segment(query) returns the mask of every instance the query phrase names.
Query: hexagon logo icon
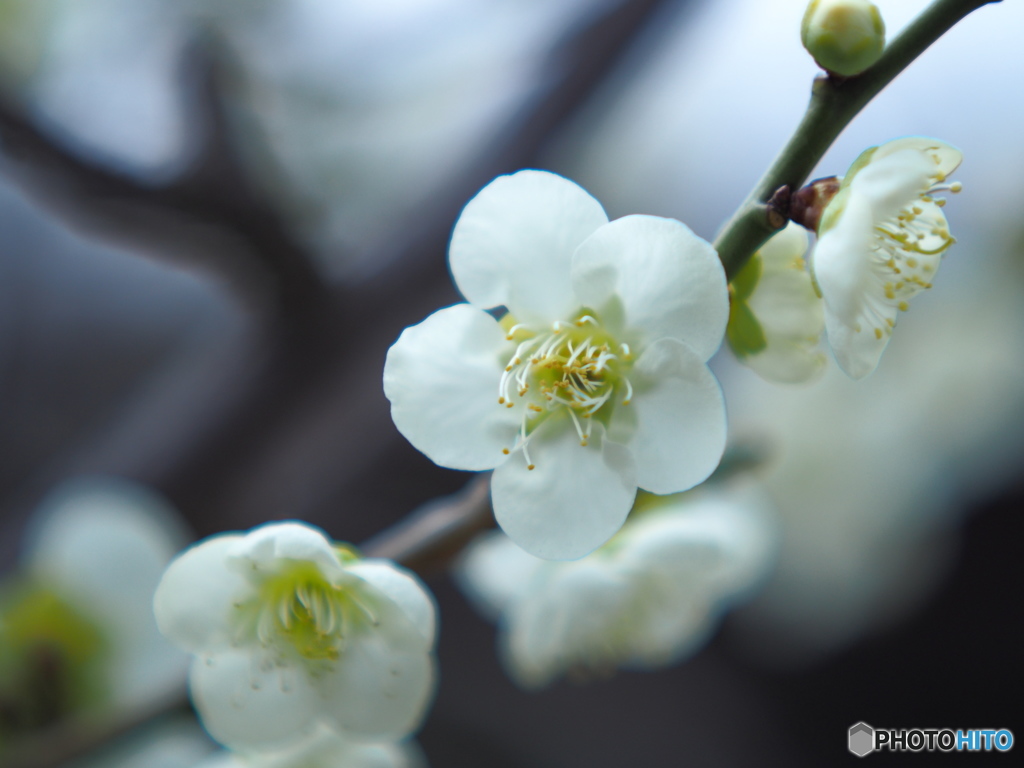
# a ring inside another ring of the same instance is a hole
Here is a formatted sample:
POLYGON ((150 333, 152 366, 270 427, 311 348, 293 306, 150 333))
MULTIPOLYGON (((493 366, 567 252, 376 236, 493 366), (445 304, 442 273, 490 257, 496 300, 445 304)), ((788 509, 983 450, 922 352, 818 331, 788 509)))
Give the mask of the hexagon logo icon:
POLYGON ((848 748, 850 752, 859 757, 863 757, 874 750, 873 741, 874 729, 869 725, 863 722, 859 722, 849 728, 848 737, 848 748))

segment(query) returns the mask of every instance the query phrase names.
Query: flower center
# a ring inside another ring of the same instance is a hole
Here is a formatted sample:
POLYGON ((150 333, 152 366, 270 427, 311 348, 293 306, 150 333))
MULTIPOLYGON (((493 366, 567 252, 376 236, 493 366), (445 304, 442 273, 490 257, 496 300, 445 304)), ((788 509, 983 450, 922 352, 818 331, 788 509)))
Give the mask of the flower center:
POLYGON ((262 645, 281 652, 292 648, 301 657, 308 660, 336 660, 345 649, 346 639, 362 625, 378 623, 376 617, 350 586, 333 584, 327 581, 316 565, 310 562, 285 560, 260 586, 257 599, 239 606, 254 625, 255 636, 262 645))
MULTIPOLYGON (((909 309, 909 300, 932 285, 931 281, 944 253, 956 241, 951 235, 942 208, 946 199, 933 197, 937 193, 945 191, 956 193, 961 189, 960 183, 944 184, 937 178, 936 183, 891 218, 876 225, 872 252, 870 256, 872 271, 881 287, 885 303, 902 311, 909 309)), ((875 338, 881 339, 885 333, 890 335, 895 321, 878 313, 879 322, 874 329, 875 338)))
POLYGON ((569 415, 579 435, 582 447, 588 445, 592 419, 610 403, 617 389, 625 394, 620 404, 627 405, 632 397, 633 387, 626 375, 633 361, 628 344, 618 342, 604 329, 595 313, 583 311, 572 321, 556 321, 549 329, 535 330, 512 322, 508 314, 503 321, 507 329, 507 340, 519 342, 506 365, 500 381, 498 403, 510 408, 519 400, 526 403, 518 444, 513 450, 522 449, 529 469, 534 469, 527 448, 528 437, 544 419, 555 412, 564 412, 569 415))

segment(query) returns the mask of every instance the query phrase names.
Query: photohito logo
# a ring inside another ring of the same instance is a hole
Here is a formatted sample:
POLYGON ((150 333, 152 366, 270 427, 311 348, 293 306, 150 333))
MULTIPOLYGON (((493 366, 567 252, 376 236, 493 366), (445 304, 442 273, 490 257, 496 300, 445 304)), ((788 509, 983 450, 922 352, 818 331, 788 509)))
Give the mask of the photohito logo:
POLYGON ((875 728, 863 722, 859 722, 848 729, 848 750, 861 758, 873 752, 885 749, 891 751, 937 751, 992 751, 1007 752, 1013 745, 1014 738, 1010 729, 980 729, 958 730, 933 728, 923 729, 893 729, 875 728))

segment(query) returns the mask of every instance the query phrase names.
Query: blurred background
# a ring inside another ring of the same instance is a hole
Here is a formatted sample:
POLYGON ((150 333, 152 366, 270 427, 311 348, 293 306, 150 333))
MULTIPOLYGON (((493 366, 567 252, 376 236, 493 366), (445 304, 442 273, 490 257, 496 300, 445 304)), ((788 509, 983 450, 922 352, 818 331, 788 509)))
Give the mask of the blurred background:
MULTIPOLYGON (((178 542, 276 519, 303 518, 342 540, 362 542, 430 499, 460 489, 470 476, 435 467, 396 433, 379 382, 385 354, 402 328, 459 299, 447 272, 444 246, 461 206, 495 175, 531 166, 562 173, 587 188, 614 217, 637 212, 676 217, 710 240, 770 162, 802 115, 816 68, 799 43, 800 0, 0 0, 0 565, 9 581, 38 560, 33 534, 77 477, 119 478, 154 495, 178 542)), ((904 135, 933 135, 963 149, 962 193, 945 209, 957 239, 934 289, 913 304, 876 374, 855 384, 833 366, 817 384, 787 388, 763 383, 721 352, 714 364, 726 391, 732 436, 764 451, 758 472, 776 502, 781 550, 772 577, 702 652, 675 669, 526 694, 506 679, 494 655, 494 628, 476 617, 442 572, 428 576, 442 610, 440 695, 419 739, 431 766, 818 765, 846 761, 846 729, 859 720, 886 727, 1007 727, 1024 737, 1019 704, 1024 626, 1020 607, 1024 429, 1024 229, 1019 178, 1024 171, 1023 4, 1005 1, 984 7, 959 24, 887 88, 841 136, 815 175, 841 174, 864 148, 904 135)), ((878 0, 891 37, 926 4, 917 0, 878 0)), ((167 768, 187 764, 206 748, 192 747, 167 768)))

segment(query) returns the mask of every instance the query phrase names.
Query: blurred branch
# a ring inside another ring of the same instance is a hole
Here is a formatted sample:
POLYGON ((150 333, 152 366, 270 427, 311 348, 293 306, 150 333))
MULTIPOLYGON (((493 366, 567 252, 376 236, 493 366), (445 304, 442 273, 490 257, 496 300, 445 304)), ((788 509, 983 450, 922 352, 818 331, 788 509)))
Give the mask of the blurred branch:
POLYGON ((405 518, 366 542, 361 548, 365 556, 391 559, 421 574, 441 569, 478 533, 495 526, 490 504, 490 474, 482 474, 470 481, 464 489, 455 494, 429 502, 405 518))
POLYGON ((232 149, 221 86, 225 74, 224 55, 208 35, 194 41, 184 52, 183 85, 196 114, 201 147, 189 170, 168 184, 151 184, 82 156, 27 116, 10 95, 0 97, 0 142, 10 167, 23 186, 72 221, 170 258, 194 262, 229 282, 250 305, 267 304, 284 313, 297 312, 324 295, 325 288, 308 254, 300 247, 269 202, 255 189, 232 149))
POLYGON ((853 77, 820 76, 814 81, 811 100, 804 117, 788 143, 714 242, 730 280, 762 244, 780 228, 770 215, 772 211, 766 205, 778 191, 785 187, 795 192, 806 182, 811 172, 841 132, 870 101, 933 43, 967 15, 984 5, 1001 0, 935 0, 888 45, 877 63, 860 75, 853 77))
POLYGON ((71 760, 82 757, 157 719, 177 710, 187 711, 188 700, 185 690, 181 688, 146 704, 113 714, 77 717, 57 723, 10 745, 11 749, 0 752, 3 768, 55 768, 71 760))

